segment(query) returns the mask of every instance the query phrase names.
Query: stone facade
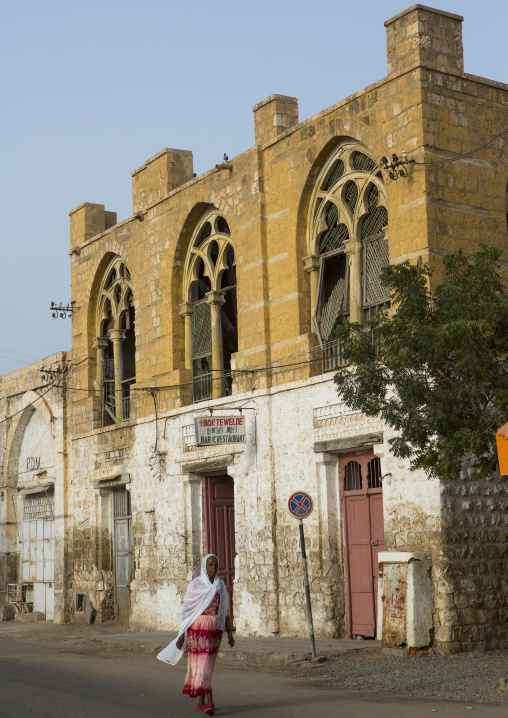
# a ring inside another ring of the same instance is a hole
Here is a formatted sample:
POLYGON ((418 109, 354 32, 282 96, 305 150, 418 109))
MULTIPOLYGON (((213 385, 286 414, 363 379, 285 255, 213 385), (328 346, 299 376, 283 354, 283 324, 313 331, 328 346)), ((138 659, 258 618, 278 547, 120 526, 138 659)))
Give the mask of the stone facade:
MULTIPOLYGON (((417 5, 388 21, 388 76, 301 123, 295 98, 273 95, 254 106, 254 147, 194 178, 191 152, 165 148, 133 173, 133 215, 120 222, 100 204, 84 203, 71 212, 72 328, 72 369, 61 408, 64 413, 65 540, 56 546, 62 552, 62 601, 57 620, 73 618, 75 593, 86 593, 100 620, 116 615, 143 630, 172 629, 178 625, 184 591, 208 545, 203 488, 207 477, 220 472, 233 478, 235 519, 234 602, 237 631, 252 635, 306 635, 306 619, 297 525, 287 512, 287 499, 294 489, 307 490, 315 499, 315 509, 305 524, 316 636, 338 637, 354 634, 344 496, 344 456, 369 450, 378 457, 383 487, 384 542, 388 550, 431 555, 434 598, 433 643, 445 652, 505 646, 507 618, 506 581, 507 566, 506 487, 496 479, 479 483, 466 475, 447 487, 410 470, 389 451, 390 430, 378 421, 350 411, 338 398, 322 340, 326 262, 344 272, 350 318, 359 320, 375 304, 366 302, 365 217, 382 217, 376 247, 387 248, 390 263, 421 257, 434 269, 433 281, 439 281, 441 256, 460 247, 474 253, 480 241, 507 247, 506 201, 508 150, 503 138, 461 161, 438 163, 475 150, 507 127, 508 86, 463 73, 461 17, 417 5), (246 420, 247 442, 196 447, 193 430, 194 417, 240 412, 246 420), (410 167, 407 178, 391 182, 378 166, 381 156, 405 150, 416 162, 437 163, 410 167), (126 525, 131 573, 126 606, 119 587, 120 527, 126 525), (196 348, 197 304, 209 323, 210 343, 200 355, 196 348), (208 270, 189 276, 189 252, 206 246, 208 270), (320 241, 337 242, 338 222, 344 230, 343 248, 325 260, 320 254, 320 241), (347 184, 334 184, 341 170, 359 189, 358 199, 350 198, 347 184), (338 201, 337 226, 324 210, 338 201), (123 350, 135 334, 131 354, 123 350)), ((35 367, 2 378, 2 411, 7 417, 41 385, 35 367), (14 402, 7 387, 23 384, 14 402)), ((11 537, 5 565, 13 577, 13 530, 5 513, 4 534, 11 537)), ((12 451, 9 424, 2 424, 4 444, 12 451)))
POLYGON ((55 382, 48 381, 49 374, 43 374, 38 366, 32 365, 1 377, 0 386, 0 439, 3 450, 0 459, 1 482, 0 493, 0 618, 12 618, 14 606, 7 601, 7 585, 27 582, 27 569, 40 590, 35 603, 36 609, 62 623, 67 615, 66 602, 71 584, 68 569, 70 523, 68 519, 69 469, 67 435, 67 413, 65 385, 65 372, 57 370, 70 365, 70 359, 66 353, 60 352, 44 360, 45 367, 54 369, 55 382), (37 534, 26 535, 26 503, 30 496, 45 497, 50 487, 53 499, 49 514, 52 525, 52 537, 45 536, 49 551, 44 553, 44 559, 48 559, 45 575, 41 568, 43 557, 35 553, 42 547, 39 540, 36 550, 37 534))

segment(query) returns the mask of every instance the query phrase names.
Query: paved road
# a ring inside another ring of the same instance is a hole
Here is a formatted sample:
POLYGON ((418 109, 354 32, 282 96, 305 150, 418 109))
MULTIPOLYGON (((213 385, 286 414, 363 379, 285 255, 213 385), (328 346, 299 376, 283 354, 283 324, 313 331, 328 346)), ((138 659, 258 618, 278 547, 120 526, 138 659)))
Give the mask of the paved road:
MULTIPOLYGON (((1 637, 0 642, 0 718, 91 718, 106 716, 110 718, 181 718, 197 715, 195 703, 181 693, 186 666, 183 660, 175 667, 166 666, 148 654, 111 652, 88 647, 46 645, 42 642, 1 637)), ((359 692, 323 690, 312 685, 311 681, 305 682, 252 670, 245 666, 218 665, 214 677, 215 698, 219 716, 241 716, 245 718, 287 718, 296 716, 342 718, 398 718, 428 716, 455 718, 506 718, 506 708, 474 705, 472 710, 468 710, 466 704, 407 700, 359 692)))

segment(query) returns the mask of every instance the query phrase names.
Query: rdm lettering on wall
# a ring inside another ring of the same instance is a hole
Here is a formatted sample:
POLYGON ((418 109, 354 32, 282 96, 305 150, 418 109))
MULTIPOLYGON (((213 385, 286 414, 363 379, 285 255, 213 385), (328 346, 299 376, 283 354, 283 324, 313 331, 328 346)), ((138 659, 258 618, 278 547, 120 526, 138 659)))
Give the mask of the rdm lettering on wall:
POLYGON ((225 416, 223 417, 210 417, 194 419, 196 441, 197 445, 208 445, 230 443, 246 443, 245 417, 241 416, 225 416))
POLYGON ((27 471, 31 471, 36 470, 41 468, 41 457, 33 457, 29 456, 26 460, 26 469, 27 471))

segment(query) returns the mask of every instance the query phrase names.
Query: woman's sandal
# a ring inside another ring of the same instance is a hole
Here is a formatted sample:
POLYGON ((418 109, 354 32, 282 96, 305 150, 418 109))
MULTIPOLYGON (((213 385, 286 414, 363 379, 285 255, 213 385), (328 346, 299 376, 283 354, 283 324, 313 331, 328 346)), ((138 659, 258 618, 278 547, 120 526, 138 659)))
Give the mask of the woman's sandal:
POLYGON ((205 712, 208 706, 204 704, 202 706, 198 705, 197 708, 198 711, 202 711, 205 712))
POLYGON ((205 713, 208 715, 213 715, 215 714, 215 710, 214 705, 210 703, 205 706, 205 713))

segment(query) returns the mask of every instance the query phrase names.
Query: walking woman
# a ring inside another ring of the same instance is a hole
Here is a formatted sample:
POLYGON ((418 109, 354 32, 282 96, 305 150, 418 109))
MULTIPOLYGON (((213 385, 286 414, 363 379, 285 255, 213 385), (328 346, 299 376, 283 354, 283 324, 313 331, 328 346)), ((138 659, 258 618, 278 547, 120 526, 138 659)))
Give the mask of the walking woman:
POLYGON ((191 697, 199 697, 197 710, 214 716, 215 708, 212 694, 211 679, 222 637, 223 630, 227 630, 229 646, 233 647, 235 642, 232 633, 228 614, 228 598, 226 586, 218 576, 218 558, 213 554, 207 554, 201 563, 201 574, 189 584, 184 601, 181 624, 177 638, 158 654, 157 658, 162 661, 174 665, 181 659, 187 645, 188 651, 188 669, 183 692, 191 697))

